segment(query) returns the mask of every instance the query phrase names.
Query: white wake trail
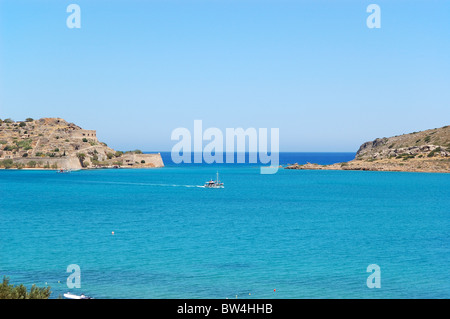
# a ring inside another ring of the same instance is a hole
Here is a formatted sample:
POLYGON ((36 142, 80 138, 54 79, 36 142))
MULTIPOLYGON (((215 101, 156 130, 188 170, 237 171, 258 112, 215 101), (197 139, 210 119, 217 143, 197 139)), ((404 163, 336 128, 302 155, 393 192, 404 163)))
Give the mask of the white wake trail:
POLYGON ((152 186, 173 187, 179 187, 194 188, 201 187, 199 188, 204 188, 204 186, 194 185, 187 185, 171 184, 151 183, 143 183, 123 182, 118 182, 98 181, 76 181, 79 182, 83 183, 104 184, 120 185, 141 186, 152 186))

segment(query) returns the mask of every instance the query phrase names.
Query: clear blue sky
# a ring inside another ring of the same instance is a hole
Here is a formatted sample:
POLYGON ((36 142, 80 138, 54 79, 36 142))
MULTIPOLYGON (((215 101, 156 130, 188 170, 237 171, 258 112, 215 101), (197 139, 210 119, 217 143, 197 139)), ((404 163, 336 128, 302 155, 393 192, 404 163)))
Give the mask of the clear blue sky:
POLYGON ((313 0, 309 1, 261 0, 160 0, 146 1, 54 0, 40 1, 0 0, 0 118, 24 119, 28 117, 60 117, 88 129, 96 129, 99 138, 115 149, 170 150, 175 143, 170 138, 172 130, 178 127, 193 129, 193 120, 202 119, 204 128, 251 127, 280 128, 280 147, 282 151, 356 151, 361 143, 379 137, 396 135, 450 124, 450 1, 367 1, 313 0), (81 29, 69 29, 66 25, 66 6, 76 2, 81 8, 81 29), (381 7, 381 29, 370 29, 366 27, 367 5, 375 3, 381 7))

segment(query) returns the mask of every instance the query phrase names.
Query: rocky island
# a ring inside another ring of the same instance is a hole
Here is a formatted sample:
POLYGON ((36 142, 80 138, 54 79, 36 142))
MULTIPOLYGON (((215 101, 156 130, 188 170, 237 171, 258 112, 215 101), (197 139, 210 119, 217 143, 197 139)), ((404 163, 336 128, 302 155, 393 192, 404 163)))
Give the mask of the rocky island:
POLYGON ((117 168, 121 167, 138 168, 163 167, 164 165, 160 154, 143 154, 140 150, 126 152, 116 151, 97 139, 96 130, 86 130, 74 124, 59 118, 42 118, 38 120, 30 118, 16 122, 10 119, 0 120, 0 168, 57 169, 108 168, 117 168))
POLYGON ((434 172, 450 173, 450 126, 443 127, 386 138, 378 138, 373 141, 367 142, 362 144, 357 152, 354 160, 347 162, 328 165, 323 165, 308 163, 303 165, 295 164, 289 164, 285 169, 304 169, 327 170, 357 170, 380 171, 434 172))

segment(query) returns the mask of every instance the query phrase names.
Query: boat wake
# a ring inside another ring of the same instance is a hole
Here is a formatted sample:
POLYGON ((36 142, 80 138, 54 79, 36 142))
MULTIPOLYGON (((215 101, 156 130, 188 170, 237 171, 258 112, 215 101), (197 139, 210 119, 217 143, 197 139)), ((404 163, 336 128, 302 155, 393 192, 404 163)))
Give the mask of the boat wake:
POLYGON ((194 185, 189 185, 171 184, 151 183, 143 183, 123 182, 117 182, 97 181, 76 181, 79 182, 83 183, 104 184, 120 185, 141 186, 154 186, 171 187, 175 187, 196 188, 204 188, 204 186, 194 185))

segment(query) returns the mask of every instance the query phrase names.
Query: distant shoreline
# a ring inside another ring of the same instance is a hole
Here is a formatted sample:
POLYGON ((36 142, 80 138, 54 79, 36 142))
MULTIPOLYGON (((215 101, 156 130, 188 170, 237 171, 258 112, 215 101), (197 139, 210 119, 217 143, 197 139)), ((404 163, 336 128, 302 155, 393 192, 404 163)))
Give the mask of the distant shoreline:
MULTIPOLYGON (((97 167, 99 168, 87 167, 89 168, 84 168, 74 169, 70 171, 73 172, 79 171, 98 170, 107 170, 128 169, 134 169, 132 170, 141 169, 147 169, 164 168, 162 167, 120 167, 116 168, 110 167, 97 167)), ((21 168, 14 167, 8 168, 0 167, 0 170, 18 170, 43 171, 53 171, 58 172, 62 170, 63 169, 56 168, 58 169, 52 168, 31 168, 27 167, 21 168)))
POLYGON ((303 164, 295 164, 287 165, 284 169, 301 170, 324 170, 347 171, 372 171, 395 172, 406 172, 429 173, 450 173, 450 159, 421 160, 417 159, 418 160, 411 160, 407 163, 405 163, 401 160, 384 160, 370 162, 358 160, 354 160, 349 162, 339 163, 328 165, 323 165, 311 163, 303 164))
POLYGON ((447 126, 387 138, 385 137, 376 139, 362 144, 356 154, 355 158, 350 161, 326 165, 314 164, 309 162, 305 164, 297 164, 288 165, 287 169, 336 170, 356 170, 379 171, 418 172, 425 172, 450 173, 450 126, 447 126))

